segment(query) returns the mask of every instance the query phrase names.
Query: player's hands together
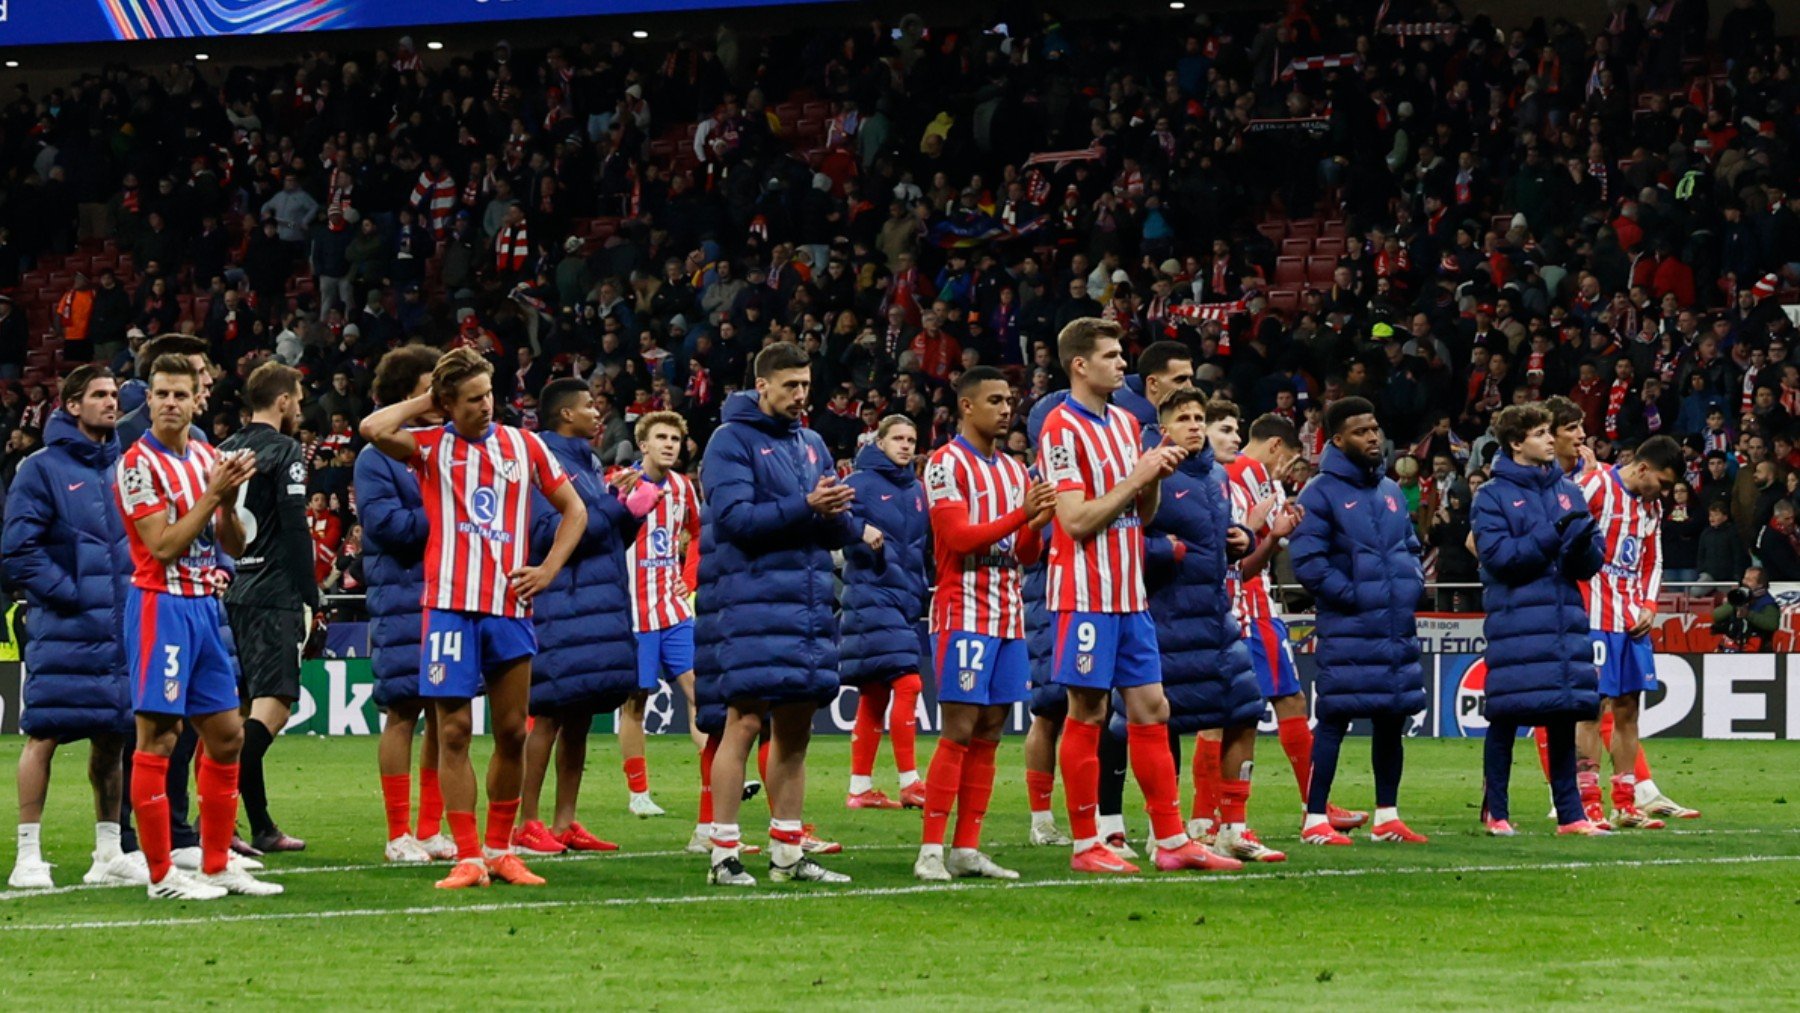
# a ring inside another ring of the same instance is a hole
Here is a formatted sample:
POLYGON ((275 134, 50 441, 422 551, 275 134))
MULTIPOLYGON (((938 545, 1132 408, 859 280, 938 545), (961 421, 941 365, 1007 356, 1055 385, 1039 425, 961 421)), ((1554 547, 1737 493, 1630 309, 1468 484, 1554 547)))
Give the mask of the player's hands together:
POLYGON ((215 461, 209 473, 207 492, 215 499, 222 502, 233 497, 237 489, 255 473, 255 455, 247 452, 224 455, 215 461))
POLYGON ((544 566, 538 565, 517 568, 508 574, 508 580, 515 594, 521 603, 529 604, 534 597, 546 589, 553 580, 556 574, 544 566))
POLYGON ((1053 519, 1056 501, 1056 491, 1048 482, 1038 481, 1027 489, 1025 506, 1028 516, 1028 525, 1034 528, 1041 528, 1046 525, 1053 519))
POLYGON ((862 542, 873 551, 881 552, 885 543, 885 537, 879 529, 872 525, 865 525, 862 534, 862 542))
POLYGON ((1174 473, 1186 456, 1186 452, 1179 447, 1171 445, 1162 445, 1145 452, 1139 459, 1133 470, 1133 477, 1140 483, 1144 485, 1159 481, 1174 473))
POLYGON ((814 489, 806 498, 807 505, 821 516, 832 517, 848 511, 855 495, 854 489, 847 485, 841 484, 835 474, 821 475, 814 489))
POLYGON ((1240 557, 1248 553, 1250 546, 1250 536, 1244 528, 1237 526, 1233 526, 1227 529, 1226 538, 1226 545, 1228 552, 1228 556, 1240 557))
POLYGON ((1304 509, 1297 503, 1287 503, 1269 519, 1269 529, 1271 537, 1278 538, 1284 538, 1292 534, 1304 516, 1304 509))
POLYGON ((1245 519, 1246 525, 1254 530, 1262 530, 1279 503, 1276 497, 1272 495, 1263 499, 1252 506, 1245 519))

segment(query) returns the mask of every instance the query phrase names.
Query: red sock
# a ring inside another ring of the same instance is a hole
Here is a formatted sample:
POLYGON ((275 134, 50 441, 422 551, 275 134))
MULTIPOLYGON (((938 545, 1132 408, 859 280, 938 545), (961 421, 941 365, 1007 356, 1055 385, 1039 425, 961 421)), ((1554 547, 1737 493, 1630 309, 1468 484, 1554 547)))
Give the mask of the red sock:
POLYGON ((1615 719, 1611 710, 1604 711, 1598 720, 1598 730, 1604 748, 1610 749, 1615 725, 1615 719))
POLYGON ((225 870, 231 853, 230 846, 235 833, 239 804, 238 790, 239 764, 219 764, 202 752, 197 779, 197 789, 201 822, 199 829, 202 851, 202 872, 214 874, 225 870))
POLYGON ((926 778, 926 798, 922 843, 942 845, 949 817, 959 798, 970 748, 943 737, 939 737, 926 778))
POLYGON ((478 859, 482 858, 481 839, 474 812, 447 811, 444 817, 449 826, 456 844, 458 860, 478 859))
POLYGON ((917 701, 922 689, 922 681, 917 673, 904 676, 892 683, 893 701, 888 720, 890 736, 897 770, 903 772, 916 770, 917 701))
POLYGON ((1031 812, 1048 812, 1052 807, 1055 778, 1053 773, 1026 769, 1025 780, 1028 791, 1029 807, 1031 812))
POLYGON ((1638 784, 1651 780, 1652 776, 1646 753, 1640 744, 1637 752, 1634 770, 1634 775, 1638 784))
POLYGON ((757 759, 759 778, 764 784, 764 789, 761 793, 769 807, 771 815, 773 815, 773 793, 768 787, 768 767, 770 748, 770 741, 766 740, 760 744, 757 754, 757 759))
POLYGON ((1597 765, 1590 761, 1580 760, 1578 764, 1578 786, 1583 807, 1597 804, 1602 800, 1597 765))
MULTIPOLYGON (((1098 839, 1096 815, 1098 802, 1099 774, 1098 748, 1101 731, 1100 724, 1079 721, 1071 717, 1066 719, 1059 747, 1059 756, 1065 795, 1065 804, 1070 822, 1070 833, 1078 841, 1098 839)), ((1167 757, 1166 738, 1162 749, 1167 757)))
POLYGON ((1533 734, 1536 745, 1538 756, 1546 781, 1550 780, 1550 769, 1548 735, 1547 729, 1541 725, 1533 729, 1533 734))
POLYGON ((801 844, 805 836, 804 826, 798 829, 787 829, 779 828, 775 825, 778 821, 771 819, 769 835, 772 842, 797 846, 801 844))
POLYGON ((422 767, 419 773, 420 789, 417 837, 422 841, 441 833, 441 825, 444 815, 444 803, 440 788, 439 773, 435 767, 422 767))
POLYGON ((393 840, 410 832, 411 810, 411 778, 409 774, 381 775, 381 784, 387 821, 388 840, 393 840))
POLYGON ((134 752, 130 790, 140 847, 147 861, 152 882, 161 882, 171 868, 171 828, 166 790, 169 759, 139 750, 134 752))
POLYGON ((1246 780, 1227 778, 1222 780, 1220 785, 1221 791, 1220 818, 1222 823, 1243 825, 1246 821, 1247 803, 1251 788, 1250 782, 1246 780))
POLYGON ((1625 809, 1635 806, 1635 790, 1636 778, 1632 775, 1613 775, 1611 783, 1611 795, 1614 808, 1625 809))
POLYGON ((489 800, 485 841, 487 847, 496 850, 503 850, 509 847, 521 799, 516 798, 511 800, 489 800))
POLYGON ((697 822, 710 825, 714 822, 712 782, 712 768, 721 739, 719 735, 709 735, 700 755, 700 773, 701 789, 697 822))
POLYGON ((977 849, 980 844, 982 826, 992 795, 995 777, 995 755, 998 745, 996 741, 977 738, 969 742, 962 767, 960 788, 957 795, 957 820, 952 843, 955 848, 977 849))
POLYGON ((1190 818, 1217 822, 1219 816, 1220 800, 1222 741, 1196 736, 1192 765, 1192 777, 1194 785, 1194 799, 1190 818))
POLYGON ((1173 759, 1168 746, 1168 731, 1165 723, 1128 725, 1128 749, 1132 770, 1146 801, 1145 810, 1150 817, 1153 835, 1159 840, 1180 836, 1185 832, 1180 816, 1178 780, 1173 759))
POLYGON ((862 688, 858 703, 851 741, 851 774, 858 776, 872 776, 876 756, 881 740, 885 713, 889 697, 889 688, 884 684, 872 684, 862 688))
POLYGON ((1311 758, 1313 738, 1308 718, 1303 714, 1280 719, 1278 723, 1278 735, 1280 743, 1289 761, 1298 785, 1302 805, 1306 803, 1311 777, 1311 758))
POLYGON ((634 757, 623 760, 623 767, 627 782, 629 791, 640 794, 648 791, 647 765, 645 757, 634 757))

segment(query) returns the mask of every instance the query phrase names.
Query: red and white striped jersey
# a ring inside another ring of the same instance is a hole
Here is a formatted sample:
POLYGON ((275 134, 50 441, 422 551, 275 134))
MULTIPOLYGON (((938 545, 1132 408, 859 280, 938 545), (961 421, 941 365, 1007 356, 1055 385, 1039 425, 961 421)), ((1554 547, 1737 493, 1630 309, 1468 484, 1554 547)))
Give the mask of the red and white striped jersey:
POLYGON ((960 504, 967 510, 967 526, 989 525, 1023 509, 1031 480, 1025 466, 1008 455, 985 458, 960 435, 933 453, 926 469, 927 498, 932 517, 936 580, 930 610, 930 632, 959 631, 1000 638, 1024 637, 1019 540, 1026 535, 1021 528, 973 554, 955 552, 942 531, 938 508, 944 504, 960 504))
POLYGON ((187 514, 204 495, 210 472, 219 455, 209 444, 190 438, 184 456, 173 453, 149 432, 124 452, 117 466, 116 496, 125 521, 133 566, 132 584, 139 589, 187 597, 204 597, 217 593, 221 562, 213 526, 210 519, 181 556, 169 563, 160 562, 144 543, 135 522, 162 511, 171 525, 187 514))
POLYGON ((528 227, 523 221, 515 225, 503 226, 496 235, 494 244, 496 269, 503 273, 510 273, 524 270, 529 260, 531 252, 528 227))
POLYGON ((529 561, 530 486, 534 485, 547 494, 567 481, 566 474, 536 435, 508 426, 492 425, 481 441, 465 438, 448 425, 411 431, 418 449, 409 464, 418 475, 428 527, 423 607, 521 618, 530 616, 530 607, 517 599, 507 575, 529 561))
POLYGON ((701 534, 700 508, 694 485, 685 475, 671 471, 664 480, 665 493, 643 519, 635 540, 627 551, 632 594, 633 627, 635 632, 651 632, 671 627, 693 617, 687 598, 691 590, 684 579, 685 559, 682 536, 686 534, 688 548, 696 548, 701 534))
MULTIPOLYGON (((1059 522, 1054 522, 1048 557, 1046 607, 1053 611, 1128 613, 1144 611, 1148 606, 1143 574, 1143 531, 1135 500, 1103 530, 1079 542, 1070 537, 1059 522)), ((1128 477, 1140 458, 1140 426, 1126 410, 1109 403, 1105 416, 1096 415, 1070 396, 1047 415, 1041 437, 1040 466, 1058 494, 1075 490, 1091 501, 1105 495, 1128 477)))
POLYGON ((1589 472, 1578 483, 1604 540, 1603 563, 1596 577, 1581 586, 1588 605, 1591 629, 1604 632, 1627 632, 1645 611, 1654 609, 1662 578, 1662 555, 1660 549, 1661 502, 1645 502, 1625 489, 1614 466, 1601 466, 1589 472))
MULTIPOLYGON (((1276 497, 1278 504, 1285 501, 1285 491, 1280 484, 1272 481, 1265 467, 1247 455, 1240 454, 1224 468, 1226 475, 1225 486, 1234 522, 1248 526, 1248 518, 1255 505, 1272 495, 1276 497)), ((1226 584, 1243 637, 1252 636, 1251 622, 1273 618, 1274 612, 1271 597, 1265 577, 1268 567, 1246 580, 1242 579, 1238 566, 1234 562, 1228 565, 1226 584)), ((1269 528, 1266 520, 1255 533, 1259 540, 1267 536, 1269 528)))
POLYGON ((437 238, 442 239, 447 234, 452 216, 456 207, 458 192, 456 181, 446 169, 434 176, 429 169, 421 172, 412 194, 411 203, 425 217, 427 226, 437 238))

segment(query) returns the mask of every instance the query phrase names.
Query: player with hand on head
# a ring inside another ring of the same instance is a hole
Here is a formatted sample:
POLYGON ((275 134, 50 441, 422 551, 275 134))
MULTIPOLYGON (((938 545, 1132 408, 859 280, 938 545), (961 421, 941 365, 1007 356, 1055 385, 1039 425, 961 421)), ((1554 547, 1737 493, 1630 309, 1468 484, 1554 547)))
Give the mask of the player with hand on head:
POLYGON ((1369 833, 1374 841, 1425 843, 1428 838, 1411 830, 1399 817, 1397 797, 1403 773, 1406 721, 1427 706, 1414 613, 1424 586, 1418 539, 1399 486, 1384 475, 1382 432, 1372 403, 1357 396, 1333 401, 1324 415, 1329 441, 1316 476, 1298 497, 1303 514, 1289 541, 1296 578, 1316 598, 1318 640, 1313 767, 1301 840, 1311 844, 1348 845, 1352 839, 1332 827, 1327 810, 1340 750, 1351 720, 1365 718, 1372 722, 1371 748, 1375 779, 1376 813, 1369 833))
POLYGON ((119 459, 117 502, 125 520, 134 568, 124 617, 124 636, 137 720, 137 743, 130 788, 149 875, 148 895, 159 899, 210 900, 232 893, 262 896, 282 893, 281 886, 262 882, 229 862, 238 806, 238 762, 243 743, 236 665, 222 637, 226 617, 217 596, 223 554, 242 556, 247 536, 234 506, 239 487, 255 473, 255 455, 240 450, 226 457, 189 434, 200 388, 198 372, 186 356, 166 355, 151 363, 147 404, 153 427, 119 459), (201 870, 197 877, 172 866, 168 788, 170 759, 183 720, 195 729, 203 749, 199 765, 201 870))
MULTIPOLYGON (((378 764, 387 823, 385 858, 391 862, 419 863, 454 859, 457 846, 441 830, 443 799, 439 781, 437 715, 420 697, 420 652, 423 621, 424 565, 430 525, 415 472, 370 444, 362 447, 353 466, 358 513, 363 526, 363 560, 374 688, 373 701, 386 717, 378 744, 378 764), (418 831, 413 833, 411 753, 422 715, 426 726, 420 745, 418 831)), ((377 364, 372 390, 376 403, 386 406, 429 396, 438 350, 422 345, 408 345, 386 352, 377 364)), ((408 428, 433 428, 443 425, 435 405, 406 421, 408 428)))
MULTIPOLYGON (((1288 627, 1276 613, 1266 576, 1283 542, 1300 522, 1301 508, 1288 500, 1281 480, 1301 458, 1301 442, 1292 420, 1267 413, 1252 422, 1239 451, 1226 455, 1215 438, 1215 451, 1228 474, 1234 521, 1248 525, 1258 540, 1255 548, 1228 571, 1228 584, 1234 595, 1234 605, 1259 684, 1277 723, 1278 738, 1295 777, 1303 809, 1309 792, 1313 740, 1308 705, 1299 683, 1288 627)), ((1369 814, 1328 804, 1325 812, 1333 829, 1348 831, 1366 824, 1369 814)), ((1198 760, 1196 779, 1213 777, 1213 756, 1198 760)))
POLYGON ((997 451, 1011 423, 1011 386, 997 369, 979 366, 965 371, 956 382, 959 434, 932 455, 925 475, 937 577, 931 601, 930 627, 943 723, 926 782, 923 840, 913 873, 925 881, 947 881, 955 877, 1018 879, 1017 872, 1001 867, 980 850, 981 829, 993 788, 996 752, 1012 707, 1026 698, 1028 671, 1019 570, 1042 552, 1041 530, 1054 517, 1054 492, 1046 483, 1032 481, 1021 463, 997 451), (948 859, 943 851, 946 829, 953 810, 958 817, 948 859))
POLYGON ((1598 763, 1603 746, 1596 725, 1578 729, 1578 750, 1590 769, 1583 771, 1581 790, 1589 821, 1636 829, 1662 829, 1666 823, 1638 808, 1639 719, 1643 692, 1657 687, 1654 651, 1650 638, 1662 576, 1662 554, 1660 546, 1661 498, 1683 474, 1681 446, 1668 436, 1655 436, 1638 446, 1629 465, 1598 465, 1578 481, 1603 540, 1603 561, 1598 573, 1584 585, 1602 702, 1615 722, 1611 739, 1604 747, 1612 759, 1612 814, 1606 819, 1600 801, 1598 763))
MULTIPOLYGON (((603 480, 591 443, 600 431, 600 415, 588 385, 579 378, 562 378, 547 384, 538 397, 541 439, 585 505, 586 526, 566 566, 532 604, 539 651, 532 664, 531 716, 520 826, 513 836, 513 847, 526 854, 616 850, 616 845, 593 836, 575 817, 593 715, 610 713, 624 704, 639 685, 638 644, 631 628, 626 548, 636 540, 641 520, 662 496, 662 489, 631 472, 612 485, 603 480), (539 817, 539 802, 554 750, 558 772, 553 818, 548 827, 539 817)), ((533 556, 543 556, 551 550, 560 524, 559 514, 542 494, 532 496, 533 556)))
MULTIPOLYGON (((687 423, 677 412, 650 412, 639 418, 633 432, 642 457, 636 467, 616 469, 608 480, 643 497, 651 489, 660 490, 627 550, 638 669, 637 687, 620 711, 619 743, 629 792, 628 810, 641 818, 665 815, 651 797, 645 754, 644 722, 648 700, 663 679, 672 682, 685 696, 691 719, 694 715, 694 640, 688 571, 697 554, 701 520, 698 496, 692 481, 674 469, 687 436, 687 423), (641 479, 646 492, 633 485, 641 479)), ((704 750, 706 737, 691 720, 690 735, 697 750, 704 750)))
POLYGON ((438 709, 440 778, 458 861, 439 889, 487 886, 492 875, 515 885, 542 885, 512 851, 511 840, 521 798, 532 657, 538 648, 531 620, 531 601, 554 581, 586 533, 588 512, 560 466, 537 435, 495 423, 490 363, 471 348, 458 348, 444 355, 435 366, 430 393, 376 410, 361 423, 363 438, 416 471, 430 524, 427 549, 420 693, 438 709), (484 844, 474 816, 477 792, 469 750, 472 734, 472 698, 485 688, 494 749, 487 770, 488 817, 484 844), (529 565, 531 488, 541 491, 561 515, 552 545, 541 563, 529 565), (406 424, 434 408, 450 420, 440 428, 409 430, 406 424))
POLYGON ((696 693, 701 709, 722 703, 727 709, 712 770, 713 806, 709 883, 750 887, 756 880, 742 866, 738 820, 746 760, 765 726, 771 731, 766 787, 770 797, 770 876, 773 881, 848 882, 850 877, 826 869, 808 854, 803 813, 806 757, 815 712, 838 694, 838 640, 832 552, 860 540, 874 550, 883 546, 884 533, 853 518, 850 509, 856 491, 838 480, 824 439, 801 424, 812 380, 808 354, 792 343, 778 342, 762 349, 755 361, 756 390, 731 395, 721 410, 722 424, 708 442, 701 469, 706 491, 696 623, 696 693))
POLYGON ((148 872, 143 853, 122 851, 121 808, 123 750, 133 725, 130 687, 120 632, 131 567, 124 527, 114 502, 115 466, 121 452, 114 429, 118 414, 116 382, 105 366, 85 365, 74 368, 62 383, 60 406, 49 413, 43 450, 24 458, 7 492, 4 529, 0 536, 0 563, 7 585, 24 593, 25 623, 23 706, 18 719, 26 740, 20 754, 17 774, 19 797, 18 851, 8 885, 15 889, 52 888, 51 865, 42 858, 40 829, 54 754, 60 745, 87 738, 90 744, 88 776, 93 792, 96 822, 92 865, 82 880, 88 884, 147 885, 148 872))
POLYGON ((882 531, 886 539, 878 552, 859 542, 845 547, 841 609, 840 681, 860 690, 851 743, 851 778, 845 806, 854 809, 923 808, 927 790, 916 769, 917 702, 921 689, 920 642, 915 625, 928 600, 926 548, 930 533, 925 497, 913 466, 918 432, 906 415, 891 415, 879 421, 876 441, 857 452, 854 471, 846 481, 855 491, 853 517, 882 531), (872 774, 885 724, 890 732, 899 781, 898 800, 874 788, 872 774))
POLYGON ((1592 577, 1601 564, 1597 531, 1579 488, 1556 467, 1550 410, 1537 405, 1512 405, 1496 414, 1492 428, 1502 447, 1492 461, 1492 476, 1475 495, 1470 519, 1481 565, 1487 613, 1484 622, 1486 678, 1483 823, 1490 836, 1513 836, 1508 795, 1514 742, 1520 727, 1536 724, 1548 730, 1553 785, 1561 834, 1605 833, 1585 818, 1576 781, 1575 724, 1595 714, 1598 704, 1597 677, 1580 583, 1592 577))
POLYGON ((1074 846, 1071 868, 1082 872, 1131 873, 1138 869, 1103 846, 1097 827, 1100 722, 1106 719, 1109 697, 1116 690, 1127 712, 1129 760, 1145 798, 1155 840, 1154 862, 1160 870, 1241 868, 1239 861, 1218 856, 1187 836, 1181 819, 1175 766, 1168 748, 1168 704, 1162 688, 1160 658, 1143 581, 1143 524, 1156 516, 1162 480, 1177 470, 1187 453, 1169 444, 1140 452, 1140 424, 1108 397, 1124 383, 1125 363, 1118 325, 1096 318, 1079 318, 1066 325, 1058 339, 1058 352, 1071 384, 1069 398, 1050 412, 1043 429, 1041 461, 1045 477, 1056 489, 1055 520, 1050 543, 1046 599, 1056 622, 1054 678, 1068 689, 1069 713, 1059 750, 1074 846))

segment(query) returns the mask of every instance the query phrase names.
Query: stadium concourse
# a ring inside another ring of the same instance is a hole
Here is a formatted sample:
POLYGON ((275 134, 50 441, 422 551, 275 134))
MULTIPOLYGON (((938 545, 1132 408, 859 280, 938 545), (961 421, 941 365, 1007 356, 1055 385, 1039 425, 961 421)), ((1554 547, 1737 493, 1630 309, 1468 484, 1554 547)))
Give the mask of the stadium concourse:
MULTIPOLYGON (((1170 11, 1101 18, 1022 5, 930 24, 916 14, 852 27, 745 16, 666 40, 584 22, 553 48, 322 47, 296 62, 113 63, 46 91, 21 84, 0 116, 0 413, 8 617, 0 681, 5 731, 19 731, 19 836, 2 929, 49 937, 167 923, 211 934, 458 912, 493 927, 532 909, 611 929, 609 907, 693 905, 695 946, 725 897, 841 896, 845 917, 877 924, 885 898, 989 882, 998 918, 1051 946, 1030 890, 1193 878, 1234 899, 1287 891, 1261 863, 1349 904, 1438 906, 1445 877, 1502 875, 1546 896, 1575 868, 1610 889, 1595 910, 1629 920, 1638 883, 1681 894, 1708 929, 1799 860, 1780 782, 1745 772, 1791 766, 1785 741, 1751 746, 1665 739, 1800 736, 1800 713, 1775 668, 1797 633, 1780 596, 1800 575, 1800 175, 1794 38, 1767 0, 1608 5, 1530 21, 1444 3, 1291 1, 1278 10, 1170 11), (1510 751, 1419 740, 1535 727, 1556 816, 1509 810, 1510 751), (335 665, 370 659, 348 720, 382 736, 299 738, 321 708, 319 663, 289 664, 307 634, 335 665), (53 864, 90 847, 69 825, 72 765, 49 793, 51 754, 88 738, 96 824, 83 885, 53 864), (582 773, 593 718, 612 714, 626 794, 582 773), (529 884, 484 904, 426 903, 442 889, 529 884), (304 586, 288 600, 255 581, 281 552, 304 586), (643 733, 676 713, 690 740, 643 733)), ((1540 923, 1501 963, 1579 974, 1574 938, 1540 923)), ((1682 973, 1718 987, 1760 950, 1733 935, 1679 958, 1682 973)), ((1100 890, 1080 902, 1134 921, 1163 896, 1100 890)), ((1359 944, 1325 927, 1325 951, 1280 943, 1290 964, 1359 944)))

